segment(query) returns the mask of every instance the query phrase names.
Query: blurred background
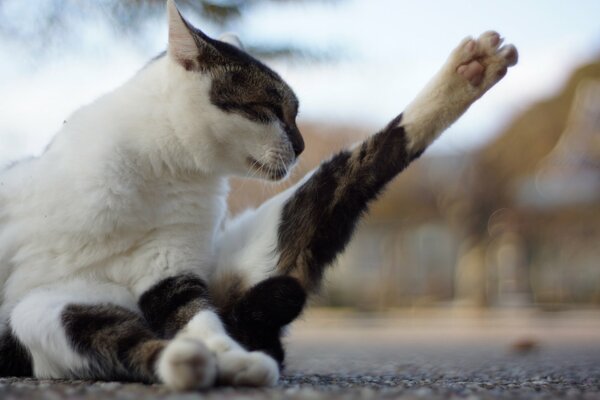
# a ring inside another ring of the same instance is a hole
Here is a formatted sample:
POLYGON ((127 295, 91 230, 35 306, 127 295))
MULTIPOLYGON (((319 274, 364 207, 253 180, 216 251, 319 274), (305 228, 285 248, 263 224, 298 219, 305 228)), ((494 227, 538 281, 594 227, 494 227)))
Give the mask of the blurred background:
MULTIPOLYGON (((280 185, 234 180, 230 204, 232 213, 254 206, 284 188, 336 151, 373 133, 401 111, 442 64, 450 51, 463 37, 494 28, 520 49, 520 62, 501 83, 470 109, 423 157, 392 183, 361 225, 347 251, 328 275, 325 290, 316 300, 318 305, 372 311, 442 307, 547 309, 592 309, 600 307, 600 21, 600 2, 593 0, 570 2, 555 0, 484 2, 457 1, 339 0, 178 0, 185 17, 212 36, 228 30, 238 33, 248 50, 278 71, 293 87, 301 100, 300 126, 308 146, 291 181, 280 185)), ((122 83, 166 47, 167 28, 163 0, 31 0, 0 0, 0 165, 41 152, 69 113, 122 83)))

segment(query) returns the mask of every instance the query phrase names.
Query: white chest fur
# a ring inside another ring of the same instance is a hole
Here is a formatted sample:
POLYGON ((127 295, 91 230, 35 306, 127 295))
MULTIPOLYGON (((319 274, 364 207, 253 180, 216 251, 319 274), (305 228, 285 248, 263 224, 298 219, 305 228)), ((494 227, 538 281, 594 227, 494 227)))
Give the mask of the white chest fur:
MULTIPOLYGON (((0 281, 4 306, 12 304, 32 288, 83 275, 116 282, 130 287, 134 293, 145 290, 153 279, 153 271, 162 274, 171 269, 174 273, 193 269, 207 275, 214 264, 214 246, 216 232, 226 211, 227 184, 225 178, 206 170, 204 166, 210 166, 213 154, 190 154, 171 132, 177 124, 198 135, 201 140, 211 121, 210 104, 197 103, 193 123, 183 120, 170 94, 178 76, 167 60, 159 60, 142 71, 129 83, 76 112, 63 127, 48 149, 41 157, 20 163, 0 174, 0 281)), ((195 82, 197 90, 202 90, 201 82, 195 82)))

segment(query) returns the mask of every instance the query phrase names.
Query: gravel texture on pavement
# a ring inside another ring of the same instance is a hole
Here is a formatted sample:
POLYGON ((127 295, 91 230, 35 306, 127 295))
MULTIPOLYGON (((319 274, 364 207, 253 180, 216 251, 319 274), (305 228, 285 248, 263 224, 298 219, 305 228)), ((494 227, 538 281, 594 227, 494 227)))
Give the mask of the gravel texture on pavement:
POLYGON ((600 399, 600 316, 595 313, 567 314, 551 317, 525 312, 477 316, 465 315, 394 315, 383 318, 362 317, 316 312, 308 315, 295 327, 287 339, 289 352, 287 369, 277 388, 263 389, 216 388, 206 392, 174 393, 162 386, 112 382, 60 381, 8 378, 0 379, 0 399, 132 399, 171 399, 175 400, 216 399, 400 399, 600 399))

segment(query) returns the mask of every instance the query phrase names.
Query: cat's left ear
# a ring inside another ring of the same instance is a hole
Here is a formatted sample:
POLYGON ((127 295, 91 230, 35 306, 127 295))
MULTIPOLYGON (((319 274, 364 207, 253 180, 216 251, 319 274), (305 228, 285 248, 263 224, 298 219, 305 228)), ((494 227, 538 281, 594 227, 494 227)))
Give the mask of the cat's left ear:
POLYGON ((168 51, 169 56, 187 69, 191 68, 202 53, 202 49, 199 47, 200 43, 196 38, 191 26, 182 16, 177 8, 174 0, 167 0, 169 34, 168 51))

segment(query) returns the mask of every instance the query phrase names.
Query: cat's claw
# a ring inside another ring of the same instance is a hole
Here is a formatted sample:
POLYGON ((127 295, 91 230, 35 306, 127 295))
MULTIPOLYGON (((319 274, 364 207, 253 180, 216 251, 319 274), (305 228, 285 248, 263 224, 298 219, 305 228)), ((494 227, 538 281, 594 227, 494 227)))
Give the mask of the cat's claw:
POLYGON ((516 64, 518 59, 518 54, 516 48, 512 45, 501 46, 503 42, 503 38, 497 33, 493 31, 487 31, 481 35, 476 39, 466 38, 457 48, 454 52, 453 56, 456 72, 470 83, 474 87, 481 86, 482 90, 487 90, 503 77, 506 74, 507 68, 516 64))
POLYGON ((217 375, 217 369, 215 357, 203 343, 197 340, 186 338, 176 338, 169 343, 160 356, 157 363, 157 373, 161 381, 172 389, 182 391, 208 388, 214 385, 217 375))
POLYGON ((218 356, 219 372, 218 383, 223 385, 265 387, 274 386, 277 382, 279 378, 279 371, 277 363, 270 357, 259 351, 249 352, 242 350, 233 350, 216 355, 218 356))

